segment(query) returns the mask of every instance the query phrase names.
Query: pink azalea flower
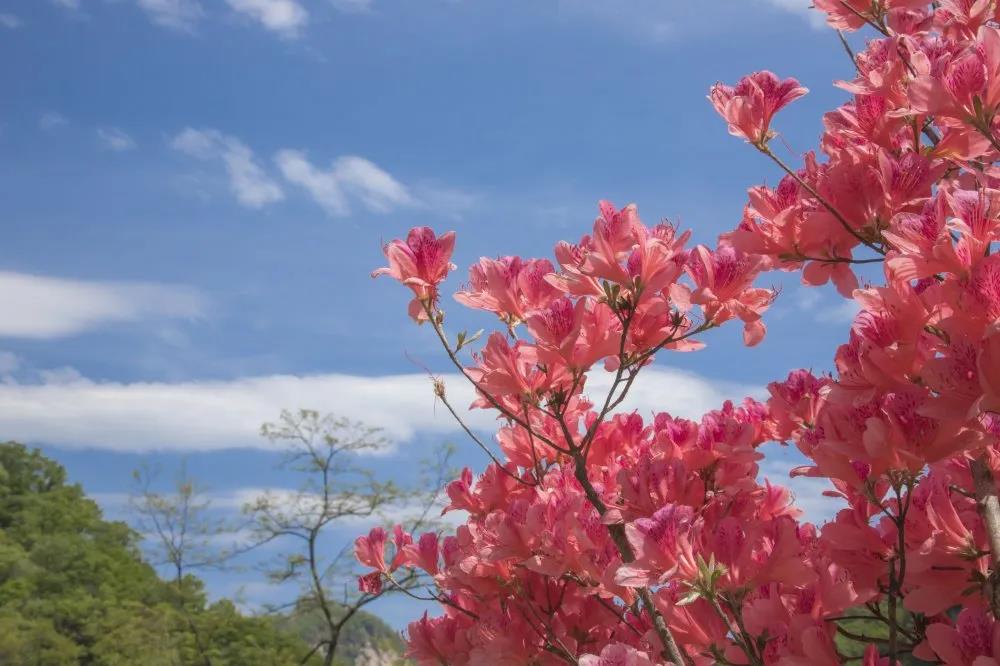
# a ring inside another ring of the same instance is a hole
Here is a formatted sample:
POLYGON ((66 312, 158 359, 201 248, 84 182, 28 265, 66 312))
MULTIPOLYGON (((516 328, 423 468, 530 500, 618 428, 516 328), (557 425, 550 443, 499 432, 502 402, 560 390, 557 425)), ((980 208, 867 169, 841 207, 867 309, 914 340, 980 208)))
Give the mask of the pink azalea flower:
POLYGON ((390 266, 378 269, 372 273, 372 278, 387 274, 410 288, 416 294, 409 308, 409 312, 412 318, 418 321, 426 319, 425 306, 437 300, 438 286, 455 267, 450 261, 454 246, 455 236, 454 232, 449 232, 439 237, 428 227, 416 227, 411 229, 405 241, 395 240, 385 245, 383 249, 390 266))
POLYGON ((929 646, 945 666, 996 666, 1000 661, 1000 626, 982 608, 965 608, 960 614, 954 626, 943 623, 930 624, 926 632, 929 646))
POLYGON ((634 647, 618 643, 605 646, 599 655, 582 655, 578 661, 579 666, 653 666, 657 662, 652 661, 646 653, 637 651, 634 647))
POLYGON ((386 572, 388 568, 385 561, 385 547, 387 535, 384 529, 380 527, 374 527, 367 536, 359 536, 355 541, 355 554, 359 562, 374 569, 378 572, 386 572))
POLYGON ((766 329, 760 317, 773 301, 774 295, 773 291, 752 287, 753 281, 762 268, 762 259, 758 256, 742 254, 730 246, 722 246, 714 252, 703 246, 697 246, 688 257, 687 269, 697 287, 691 297, 691 301, 703 307, 706 320, 717 325, 735 317, 744 321, 744 342, 751 347, 763 339, 766 329))
POLYGON ((797 80, 790 78, 781 81, 770 71, 758 71, 742 79, 733 87, 719 83, 712 87, 709 98, 716 110, 729 125, 730 134, 744 138, 750 143, 762 145, 775 135, 770 128, 774 114, 796 99, 806 94, 809 90, 799 85, 797 80))

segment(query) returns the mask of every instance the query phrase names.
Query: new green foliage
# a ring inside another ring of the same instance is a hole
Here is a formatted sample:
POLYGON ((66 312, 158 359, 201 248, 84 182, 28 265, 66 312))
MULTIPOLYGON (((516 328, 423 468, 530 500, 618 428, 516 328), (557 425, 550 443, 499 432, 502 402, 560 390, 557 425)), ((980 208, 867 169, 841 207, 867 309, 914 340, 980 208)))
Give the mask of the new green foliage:
MULTIPOLYGON (((97 505, 76 485, 67 484, 64 469, 53 460, 10 441, 0 444, 0 664, 7 666, 173 666, 190 665, 207 666, 284 665, 301 663, 311 648, 295 627, 287 628, 288 618, 244 616, 228 599, 208 604, 200 579, 187 574, 179 583, 163 581, 141 556, 136 533, 123 523, 104 520, 97 505)), ((361 616, 346 627, 342 649, 357 651, 372 635, 381 640, 392 632, 372 616, 361 616), (381 630, 371 632, 366 625, 375 622, 381 630)), ((320 663, 318 654, 305 663, 320 663)))

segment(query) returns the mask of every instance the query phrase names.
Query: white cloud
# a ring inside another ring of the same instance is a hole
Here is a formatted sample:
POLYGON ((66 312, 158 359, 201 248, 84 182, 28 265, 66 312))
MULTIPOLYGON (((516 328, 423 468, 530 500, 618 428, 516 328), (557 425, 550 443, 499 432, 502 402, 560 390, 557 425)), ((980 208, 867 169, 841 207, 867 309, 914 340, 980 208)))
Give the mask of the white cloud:
POLYGON ((313 165, 302 151, 284 150, 278 153, 275 160, 286 180, 304 188, 327 213, 333 216, 343 216, 350 213, 350 199, 358 199, 364 207, 373 212, 384 213, 400 207, 414 206, 418 203, 405 186, 369 160, 356 156, 343 156, 336 159, 329 170, 323 170, 313 165))
POLYGON ((213 129, 205 129, 199 130, 189 127, 179 133, 172 141, 172 147, 182 153, 201 160, 217 160, 223 163, 229 176, 230 186, 238 201, 246 207, 257 209, 284 199, 284 193, 280 186, 267 174, 258 162, 252 150, 238 139, 213 129))
MULTIPOLYGON (((311 514, 320 511, 322 499, 318 493, 286 487, 256 487, 250 486, 203 493, 201 499, 209 504, 211 509, 229 512, 240 512, 262 500, 277 511, 311 514)), ((423 517, 427 506, 427 499, 414 498, 407 500, 398 500, 383 506, 372 515, 342 516, 331 529, 348 528, 353 532, 367 529, 387 520, 397 523, 413 521, 423 517)), ((431 505, 431 509, 426 514, 428 518, 456 526, 463 523, 467 517, 466 511, 451 511, 441 517, 442 510, 448 505, 449 501, 446 494, 442 492, 431 505)), ((101 500, 107 499, 110 507, 124 500, 127 504, 128 496, 120 493, 109 493, 101 496, 101 500)), ((366 513, 365 502, 358 500, 356 504, 352 502, 345 502, 344 506, 357 510, 360 515, 366 513)))
POLYGON ((53 4, 63 7, 67 9, 76 10, 80 8, 80 0, 51 0, 53 4))
MULTIPOLYGON (((302 189, 331 217, 348 216, 357 205, 373 213, 387 213, 402 208, 421 208, 446 217, 460 217, 476 203, 478 197, 457 189, 444 187, 434 183, 420 182, 412 189, 366 158, 353 155, 340 156, 326 169, 314 165, 303 151, 287 149, 276 152, 274 163, 286 181, 302 189)), ((285 192, 260 163, 252 149, 238 138, 210 128, 198 129, 187 127, 170 140, 172 147, 179 152, 204 161, 221 161, 227 169, 231 187, 240 203, 251 208, 260 208, 285 199, 285 192)))
MULTIPOLYGON (((369 377, 341 374, 305 376, 277 375, 215 381, 124 383, 91 381, 83 378, 55 383, 27 384, 0 384, 0 429, 6 438, 69 447, 89 447, 125 451, 174 450, 213 450, 238 447, 266 447, 270 445, 256 434, 261 423, 274 420, 282 408, 308 408, 345 415, 383 428, 396 441, 406 441, 418 433, 460 435, 458 427, 442 405, 436 404, 429 378, 415 374, 369 377)), ((693 418, 719 406, 726 398, 739 399, 756 389, 724 382, 713 382, 688 372, 665 368, 648 368, 640 375, 630 397, 620 409, 635 409, 645 416, 660 410, 693 418)), ((467 381, 457 376, 445 376, 449 400, 460 411, 474 398, 467 381)), ((462 414, 471 427, 490 433, 497 425, 492 411, 476 410, 462 414)), ((601 376, 592 383, 594 393, 611 379, 601 376)))
POLYGON ((805 520, 818 525, 831 520, 839 510, 846 508, 846 503, 840 499, 823 495, 825 491, 835 490, 831 482, 825 479, 800 476, 790 477, 791 470, 805 463, 805 459, 795 451, 775 443, 765 444, 761 451, 764 455, 758 480, 762 483, 765 477, 773 484, 783 486, 791 490, 796 506, 803 510, 805 520))
POLYGON ((204 14, 204 10, 198 0, 137 0, 139 7, 144 10, 152 21, 159 25, 184 32, 191 32, 204 14))
POLYGON ((75 384, 85 379, 81 373, 75 368, 67 366, 57 368, 39 371, 39 377, 42 383, 47 384, 58 385, 75 384))
POLYGON ((136 147, 136 143, 132 137, 121 129, 111 127, 96 129, 98 137, 105 147, 116 152, 123 152, 131 150, 136 147))
POLYGON ((45 111, 39 118, 39 127, 46 131, 52 131, 68 124, 68 119, 60 113, 52 111, 45 111))
POLYGON ((247 15, 260 23, 266 28, 287 37, 296 37, 308 21, 308 12, 295 0, 225 0, 233 10, 247 15))
POLYGON ((53 338, 72 335, 115 322, 130 322, 152 317, 195 318, 200 316, 204 308, 204 297, 196 290, 186 287, 134 282, 104 282, 64 279, 11 272, 0 272, 0 312, 8 313, 0 321, 0 337, 41 338, 53 338))
POLYGON ((16 29, 22 26, 23 22, 15 15, 7 13, 0 13, 0 26, 9 29, 16 29))

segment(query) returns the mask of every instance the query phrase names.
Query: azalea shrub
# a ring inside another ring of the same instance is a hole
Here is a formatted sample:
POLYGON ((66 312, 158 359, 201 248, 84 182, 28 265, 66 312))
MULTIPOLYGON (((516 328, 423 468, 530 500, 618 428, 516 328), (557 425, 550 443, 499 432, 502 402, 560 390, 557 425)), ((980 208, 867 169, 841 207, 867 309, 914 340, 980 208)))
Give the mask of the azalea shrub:
POLYGON ((775 187, 752 186, 740 223, 709 245, 695 245, 690 233, 667 224, 645 225, 633 204, 619 208, 603 200, 591 231, 575 242, 558 242, 552 259, 484 258, 471 267, 457 302, 496 315, 496 328, 483 337, 447 331, 441 289, 450 272, 455 236, 422 227, 386 245, 386 274, 411 289, 410 317, 435 331, 445 355, 476 392, 473 409, 491 410, 499 420, 494 442, 482 441, 440 380, 432 389, 490 461, 477 477, 469 469, 446 487, 450 508, 468 517, 452 536, 376 528, 356 541, 356 557, 371 570, 358 584, 369 591, 391 585, 414 569, 430 577, 439 613, 416 619, 408 628, 409 655, 421 664, 773 664, 815 666, 861 660, 865 665, 924 662, 981 666, 1000 663, 1000 509, 994 479, 1000 471, 1000 257, 992 253, 1000 225, 1000 10, 994 0, 813 0, 832 28, 842 33, 865 29, 872 39, 853 58, 852 80, 837 83, 851 98, 825 115, 819 148, 790 165, 772 150, 776 114, 808 91, 796 82, 764 71, 710 89, 709 100, 733 134, 785 172, 775 187), (768 399, 727 403, 697 420, 629 412, 622 407, 641 372, 667 352, 696 352, 711 329, 740 325, 745 345, 758 344, 777 292, 759 285, 771 271, 799 272, 804 285, 831 285, 860 309, 832 360, 830 376, 797 369, 770 384, 768 399), (824 526, 806 523, 780 479, 761 479, 762 443, 794 445, 809 462, 791 473, 830 481, 829 501, 839 512, 824 526), (860 264, 876 281, 859 283, 860 264), (857 620, 879 631, 857 632, 857 620))

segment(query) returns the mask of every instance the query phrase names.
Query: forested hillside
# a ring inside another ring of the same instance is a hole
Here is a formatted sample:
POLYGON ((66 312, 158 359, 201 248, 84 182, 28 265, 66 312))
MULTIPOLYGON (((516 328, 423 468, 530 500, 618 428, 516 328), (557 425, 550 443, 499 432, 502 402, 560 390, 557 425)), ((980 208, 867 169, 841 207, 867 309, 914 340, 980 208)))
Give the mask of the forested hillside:
MULTIPOLYGON (((140 664, 147 666, 227 666, 300 664, 310 651, 303 637, 309 631, 307 618, 286 618, 244 616, 228 599, 208 604, 200 579, 187 575, 180 586, 162 580, 140 554, 138 535, 124 523, 105 521, 97 504, 86 497, 80 486, 67 484, 65 471, 57 462, 12 441, 0 445, 0 664, 7 666, 122 666, 140 664)), ((347 625, 335 663, 350 664, 368 641, 383 650, 400 646, 392 629, 370 614, 361 613, 347 625)), ((319 654, 304 663, 321 664, 319 654)))

